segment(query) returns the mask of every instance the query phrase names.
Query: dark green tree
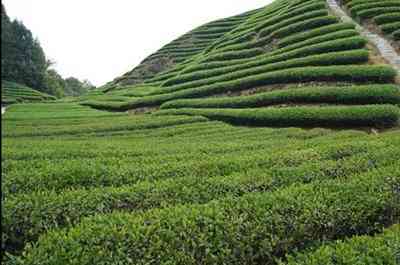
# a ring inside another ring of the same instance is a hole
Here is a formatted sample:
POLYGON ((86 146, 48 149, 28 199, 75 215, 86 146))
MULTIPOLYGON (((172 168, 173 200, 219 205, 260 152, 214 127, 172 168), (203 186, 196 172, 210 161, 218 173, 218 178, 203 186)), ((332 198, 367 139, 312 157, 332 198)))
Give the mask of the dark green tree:
POLYGON ((31 31, 25 27, 23 23, 17 20, 11 21, 8 16, 3 5, 2 6, 2 37, 1 41, 2 51, 2 79, 19 83, 35 88, 42 91, 45 91, 45 76, 48 65, 44 52, 38 40, 33 38, 31 31))

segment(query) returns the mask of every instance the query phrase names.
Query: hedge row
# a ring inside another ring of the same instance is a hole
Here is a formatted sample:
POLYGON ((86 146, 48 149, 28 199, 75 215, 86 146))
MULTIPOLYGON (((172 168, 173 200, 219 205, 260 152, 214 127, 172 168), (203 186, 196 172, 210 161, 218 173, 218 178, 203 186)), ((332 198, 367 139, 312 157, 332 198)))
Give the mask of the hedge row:
POLYGON ((308 31, 295 34, 284 38, 280 40, 279 41, 277 45, 281 48, 298 43, 299 42, 305 41, 309 39, 327 34, 334 32, 338 32, 344 30, 356 29, 355 28, 355 24, 349 23, 335 23, 337 24, 332 24, 316 28, 308 31))
POLYGON ((328 12, 324 6, 323 10, 319 10, 310 12, 303 13, 299 15, 294 17, 290 17, 290 18, 279 23, 274 24, 269 27, 262 29, 259 33, 259 37, 263 37, 267 36, 273 32, 284 27, 295 24, 295 23, 302 22, 319 17, 327 16, 328 12))
MULTIPOLYGON (((246 47, 244 48, 259 47, 269 45, 271 41, 285 37, 298 32, 306 31, 310 30, 314 28, 332 24, 337 22, 339 20, 333 16, 322 16, 324 17, 319 17, 302 22, 299 22, 279 29, 273 32, 269 35, 258 39, 252 42, 245 46, 244 45, 240 48, 246 47)), ((217 46, 220 47, 230 47, 226 49, 233 47, 238 47, 236 46, 238 43, 242 43, 242 41, 238 42, 234 41, 232 42, 224 42, 224 46, 217 46)), ((245 41, 249 41, 255 36, 251 36, 250 40, 245 41)))
POLYGON ((357 16, 362 19, 366 19, 375 17, 376 16, 386 13, 400 12, 400 7, 394 6, 392 7, 388 7, 374 8, 362 11, 357 13, 357 16))
POLYGON ((399 22, 395 22, 387 24, 381 25, 381 30, 386 34, 390 34, 394 32, 395 31, 400 29, 400 20, 399 22))
POLYGON ((362 106, 351 106, 301 107, 266 108, 244 109, 175 109, 158 111, 159 115, 200 115, 208 118, 227 122, 235 124, 244 125, 279 127, 297 126, 304 127, 326 126, 327 127, 352 127, 363 126, 392 127, 398 125, 400 117, 400 109, 392 105, 364 105, 362 106))
POLYGON ((343 30, 325 34, 324 35, 320 35, 303 41, 300 41, 294 44, 290 45, 284 47, 271 52, 270 55, 275 55, 275 54, 289 51, 304 47, 329 41, 337 40, 350 37, 354 37, 359 35, 358 31, 353 29, 346 29, 348 30, 343 30))
POLYGON ((183 108, 249 108, 289 103, 325 103, 348 104, 400 104, 400 87, 395 85, 366 85, 368 86, 318 87, 313 87, 291 88, 276 91, 261 93, 250 96, 193 99, 170 101, 162 105, 160 109, 183 108))
POLYGON ((400 225, 397 224, 386 230, 382 234, 371 236, 359 236, 343 241, 339 241, 334 244, 329 245, 325 245, 310 253, 300 254, 288 257, 288 261, 278 263, 281 265, 310 265, 333 264, 341 265, 350 264, 381 264, 394 265, 399 264, 400 236, 400 225))
POLYGON ((193 88, 219 82, 232 81, 240 78, 247 77, 258 74, 267 73, 273 71, 292 68, 294 67, 315 66, 338 65, 364 63, 369 60, 369 51, 362 49, 354 50, 339 52, 331 52, 315 55, 306 56, 293 59, 285 60, 274 62, 275 57, 269 57, 272 62, 260 66, 250 67, 244 70, 232 71, 232 69, 225 74, 216 76, 214 71, 200 73, 203 75, 194 75, 192 76, 194 80, 177 85, 162 88, 153 92, 161 94, 189 88, 193 88), (210 76, 204 75, 211 72, 210 76))
MULTIPOLYGON (((282 8, 278 9, 274 14, 267 19, 262 20, 264 21, 259 21, 259 23, 253 27, 253 30, 262 32, 262 30, 279 25, 289 25, 284 21, 292 21, 293 24, 293 18, 302 17, 304 14, 326 10, 325 4, 319 0, 318 1, 306 2, 303 6, 295 8, 282 12, 282 8)), ((303 18, 307 20, 307 17, 303 18)), ((298 19, 295 21, 299 21, 298 19)))
POLYGON ((179 76, 168 80, 162 85, 165 87, 177 85, 185 82, 192 81, 238 71, 273 63, 284 61, 291 59, 302 57, 329 52, 357 49, 363 48, 367 42, 365 38, 357 36, 358 37, 353 37, 320 43, 292 50, 271 56, 268 53, 254 58, 251 60, 241 64, 233 65, 224 62, 216 64, 216 63, 201 64, 194 67, 188 68, 182 72, 179 76), (209 69, 212 64, 211 70, 202 70, 205 69, 209 69), (218 65, 218 69, 213 69, 218 65))
POLYGON ((327 148, 322 148, 321 160, 318 160, 318 165, 311 166, 307 162, 295 167, 282 167, 278 169, 253 169, 245 173, 236 173, 232 175, 207 178, 190 177, 176 178, 160 181, 154 183, 142 182, 136 185, 117 188, 112 187, 58 192, 49 191, 37 193, 23 194, 9 198, 4 204, 4 212, 2 225, 3 237, 3 242, 6 246, 8 251, 18 251, 28 242, 36 241, 39 235, 52 228, 59 228, 77 224, 85 217, 100 214, 110 213, 116 210, 121 211, 138 211, 180 204, 203 203, 228 196, 239 196, 252 192, 271 191, 294 184, 337 178, 345 178, 374 169, 389 166, 396 161, 395 157, 400 153, 392 147, 380 149, 374 156, 367 156, 363 153, 352 154, 342 159, 333 161, 331 156, 337 151, 323 153, 327 148))
POLYGON ((334 66, 294 68, 256 75, 232 81, 223 82, 209 85, 197 88, 187 89, 171 93, 145 97, 137 99, 127 103, 122 104, 116 103, 94 102, 90 101, 81 104, 95 108, 102 109, 121 111, 142 107, 151 106, 157 106, 167 101, 182 98, 189 98, 202 97, 211 95, 237 91, 273 84, 318 81, 333 81, 337 82, 341 81, 358 82, 380 82, 384 83, 389 82, 393 82, 397 72, 389 66, 385 65, 367 65, 365 66, 351 65, 349 66, 334 66))
POLYGON ((396 30, 396 31, 392 33, 392 36, 394 40, 400 40, 400 29, 396 30))
POLYGON ((212 54, 208 55, 202 62, 220 61, 237 59, 248 58, 260 55, 264 53, 264 50, 261 48, 255 48, 251 49, 243 50, 239 51, 227 52, 212 54))
POLYGON ((378 1, 372 2, 363 4, 353 5, 349 10, 352 16, 356 16, 360 13, 365 11, 378 8, 395 7, 399 7, 400 3, 400 1, 392 0, 393 1, 384 0, 380 0, 378 1))
MULTIPOLYGON (((312 6, 313 7, 309 8, 310 5, 309 1, 304 1, 304 4, 296 6, 289 8, 283 12, 282 11, 283 7, 278 7, 269 12, 261 18, 251 24, 246 30, 236 34, 233 34, 231 37, 235 39, 236 38, 244 34, 253 32, 257 32, 265 28, 270 27, 274 27, 280 23, 286 23, 283 21, 291 19, 296 16, 300 16, 313 11, 320 9, 325 9, 325 7, 320 3, 316 5, 312 5, 314 3, 311 3, 312 6)), ((321 2, 321 0, 316 1, 321 2)), ((316 2, 315 0, 311 2, 316 2)))
POLYGON ((398 166, 387 169, 354 177, 346 181, 330 181, 306 185, 294 186, 271 193, 263 193, 248 195, 238 198, 228 198, 203 205, 190 205, 152 211, 141 214, 131 214, 115 213, 87 219, 72 229, 49 232, 46 236, 40 238, 38 244, 27 248, 23 258, 23 264, 142 264, 274 264, 275 259, 297 250, 302 250, 313 245, 358 234, 369 234, 379 231, 385 226, 398 220, 400 213, 399 194, 397 190, 400 174, 398 166))
POLYGON ((397 22, 399 22, 400 20, 400 12, 396 12, 398 13, 390 13, 384 14, 374 17, 374 20, 376 24, 380 25, 388 23, 397 22))

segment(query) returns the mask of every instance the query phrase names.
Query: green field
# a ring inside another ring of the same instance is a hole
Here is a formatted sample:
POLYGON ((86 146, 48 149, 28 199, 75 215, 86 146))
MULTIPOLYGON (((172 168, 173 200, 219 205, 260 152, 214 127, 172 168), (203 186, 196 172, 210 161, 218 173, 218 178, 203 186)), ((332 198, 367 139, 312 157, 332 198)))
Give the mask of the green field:
MULTIPOLYGON (((266 265, 396 265, 400 264, 400 91, 398 72, 389 64, 377 64, 367 39, 360 36, 353 24, 341 22, 331 14, 324 0, 277 0, 266 7, 203 25, 164 46, 132 71, 83 96, 52 102, 11 104, 2 118, 2 249, 6 265, 115 264, 212 265, 217 264, 266 265)), ((345 2, 355 15, 379 8, 399 8, 399 1, 354 0, 345 2)), ((392 24, 397 15, 393 12, 373 18, 380 24, 392 24)))
POLYGON ((46 101, 55 100, 55 97, 36 90, 23 85, 18 84, 13 82, 3 81, 1 83, 1 94, 2 98, 1 102, 6 105, 11 104, 25 102, 31 102, 46 101))

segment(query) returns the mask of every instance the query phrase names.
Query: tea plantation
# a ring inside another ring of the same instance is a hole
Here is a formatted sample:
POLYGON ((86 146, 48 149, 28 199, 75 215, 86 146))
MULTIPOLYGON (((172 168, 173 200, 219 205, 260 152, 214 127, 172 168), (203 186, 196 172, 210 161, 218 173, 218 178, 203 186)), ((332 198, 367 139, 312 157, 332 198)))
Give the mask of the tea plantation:
POLYGON ((55 97, 33 89, 26 86, 15 83, 14 82, 2 81, 1 84, 1 94, 2 98, 1 103, 6 105, 15 103, 24 102, 33 102, 44 101, 55 100, 55 97))
MULTIPOLYGON (((352 23, 343 23, 333 14, 324 0, 276 0, 266 7, 203 25, 164 46, 131 71, 84 96, 67 101, 13 104, 2 117, 2 247, 7 265, 93 264, 241 264, 307 265, 400 264, 400 89, 398 71, 380 58, 367 39, 361 36, 352 23)), ((368 23, 392 24, 400 1, 352 0, 340 4, 357 19, 369 11, 368 23), (390 19, 372 19, 374 11, 384 18, 382 8, 388 11, 390 19)), ((380 33, 392 41, 393 34, 386 34, 380 33)))

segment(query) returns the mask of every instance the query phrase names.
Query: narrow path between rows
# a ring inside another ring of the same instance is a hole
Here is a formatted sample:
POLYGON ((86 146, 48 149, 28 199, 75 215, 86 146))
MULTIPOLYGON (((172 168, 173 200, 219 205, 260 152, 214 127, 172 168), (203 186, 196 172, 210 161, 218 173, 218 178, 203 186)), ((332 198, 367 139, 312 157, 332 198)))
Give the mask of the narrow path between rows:
POLYGON ((378 50, 382 57, 386 60, 398 71, 400 71, 400 57, 392 46, 387 40, 375 33, 374 33, 367 29, 363 27, 349 16, 342 8, 336 0, 326 0, 329 6, 335 15, 336 15, 344 22, 350 22, 356 24, 356 30, 360 32, 360 34, 368 39, 378 50))

